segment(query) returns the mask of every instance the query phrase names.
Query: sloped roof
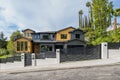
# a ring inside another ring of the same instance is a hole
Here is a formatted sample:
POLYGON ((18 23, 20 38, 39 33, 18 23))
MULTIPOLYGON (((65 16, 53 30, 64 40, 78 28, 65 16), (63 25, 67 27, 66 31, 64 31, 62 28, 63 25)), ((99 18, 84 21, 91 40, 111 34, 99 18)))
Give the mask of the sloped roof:
POLYGON ((71 26, 57 31, 55 32, 59 32, 70 28, 77 29, 75 28, 71 26))
POLYGON ((24 32, 28 30, 35 32, 34 30, 30 29, 26 29, 21 31, 24 32))
POLYGON ((72 31, 69 32, 79 31, 84 32, 84 31, 80 29, 76 29, 72 31))
POLYGON ((20 37, 20 38, 15 39, 15 41, 19 39, 22 39, 23 38, 29 41, 32 41, 32 39, 24 37, 20 37))
POLYGON ((33 33, 31 34, 42 33, 40 34, 44 33, 42 34, 48 33, 53 34, 57 32, 55 31, 47 31, 43 32, 39 32, 33 33))

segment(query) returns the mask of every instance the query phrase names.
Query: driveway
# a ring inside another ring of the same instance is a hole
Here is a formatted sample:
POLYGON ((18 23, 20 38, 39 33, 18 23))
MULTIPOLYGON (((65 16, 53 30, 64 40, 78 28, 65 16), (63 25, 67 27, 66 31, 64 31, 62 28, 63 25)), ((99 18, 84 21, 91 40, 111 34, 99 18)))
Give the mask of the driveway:
POLYGON ((0 80, 120 80, 120 63, 116 64, 103 66, 91 67, 78 68, 74 69, 65 69, 61 70, 45 71, 39 71, 23 73, 8 73, 10 74, 6 73, 0 74, 0 80))

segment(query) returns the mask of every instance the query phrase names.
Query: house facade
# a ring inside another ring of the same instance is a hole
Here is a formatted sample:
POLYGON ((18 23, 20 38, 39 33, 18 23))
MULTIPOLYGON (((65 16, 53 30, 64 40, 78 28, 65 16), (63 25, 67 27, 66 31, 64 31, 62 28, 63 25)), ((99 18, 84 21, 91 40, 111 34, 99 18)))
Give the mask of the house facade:
POLYGON ((84 32, 82 30, 76 29, 73 27, 68 27, 57 31, 53 31, 41 32, 36 32, 30 29, 23 30, 24 37, 16 39, 14 42, 14 43, 16 47, 16 52, 19 53, 23 52, 32 53, 39 53, 47 51, 53 51, 53 52, 57 49, 64 49, 78 47, 85 47, 86 45, 84 38, 84 32))

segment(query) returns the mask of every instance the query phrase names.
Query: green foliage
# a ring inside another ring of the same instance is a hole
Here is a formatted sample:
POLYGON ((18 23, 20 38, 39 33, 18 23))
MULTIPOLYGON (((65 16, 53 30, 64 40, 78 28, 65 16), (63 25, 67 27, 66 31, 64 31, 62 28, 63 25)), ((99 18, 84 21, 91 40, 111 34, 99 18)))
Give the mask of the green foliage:
MULTIPOLYGON (((103 42, 120 42, 120 28, 117 29, 112 31, 107 32, 106 30, 109 25, 111 25, 111 19, 113 16, 114 15, 116 19, 117 16, 120 16, 120 8, 113 10, 113 2, 109 2, 109 0, 92 0, 92 2, 87 2, 86 5, 89 9, 89 19, 85 17, 85 19, 83 20, 85 20, 83 24, 85 23, 83 30, 86 32, 85 35, 85 40, 86 40, 88 44, 97 45, 102 43, 103 42)), ((118 23, 116 22, 115 21, 117 21, 118 20, 114 19, 115 20, 114 22, 114 26, 118 23)))
POLYGON ((114 43, 115 42, 120 42, 120 28, 118 28, 118 29, 107 32, 103 31, 105 32, 101 33, 102 32, 98 29, 94 29, 96 30, 87 28, 83 30, 86 31, 85 36, 86 40, 88 44, 97 45, 102 43, 103 42, 109 42, 107 43, 112 42, 114 43))
POLYGON ((13 42, 10 40, 7 45, 7 49, 10 55, 11 53, 11 55, 15 54, 15 50, 13 42))
POLYGON ((19 32, 21 31, 15 31, 15 33, 14 31, 10 37, 10 40, 13 41, 14 41, 15 37, 22 37, 23 35, 19 32))
POLYGON ((10 53, 6 50, 8 49, 0 48, 0 56, 7 55, 10 53))
POLYGON ((7 38, 4 38, 4 33, 2 31, 0 34, 0 48, 6 48, 7 42, 7 40, 6 42, 7 38))
POLYGON ((93 19, 94 21, 93 22, 96 27, 97 28, 106 29, 111 23, 110 24, 111 20, 111 16, 113 5, 112 7, 112 2, 110 2, 107 0, 92 0, 92 7, 93 19))

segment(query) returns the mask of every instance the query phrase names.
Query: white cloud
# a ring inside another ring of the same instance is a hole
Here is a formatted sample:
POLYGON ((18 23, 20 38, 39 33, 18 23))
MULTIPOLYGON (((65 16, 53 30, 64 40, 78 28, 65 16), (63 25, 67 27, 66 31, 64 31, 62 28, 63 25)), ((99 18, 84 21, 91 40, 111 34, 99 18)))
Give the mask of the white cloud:
POLYGON ((35 30, 37 31, 41 31, 56 30, 60 29, 64 27, 72 26, 77 27, 78 25, 78 11, 81 9, 83 9, 85 14, 87 13, 87 8, 85 6, 87 1, 90 1, 88 0, 73 0, 75 1, 67 0, 0 0, 0 26, 2 26, 2 30, 1 28, 0 31, 4 31, 6 36, 9 36, 11 32, 12 32, 17 29, 15 27, 15 29, 10 28, 8 27, 12 24, 16 24, 18 29, 21 30, 26 28, 30 28, 35 30), (7 29, 9 28, 9 30, 7 29))

